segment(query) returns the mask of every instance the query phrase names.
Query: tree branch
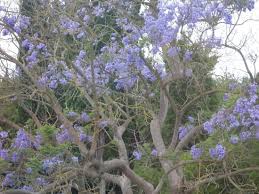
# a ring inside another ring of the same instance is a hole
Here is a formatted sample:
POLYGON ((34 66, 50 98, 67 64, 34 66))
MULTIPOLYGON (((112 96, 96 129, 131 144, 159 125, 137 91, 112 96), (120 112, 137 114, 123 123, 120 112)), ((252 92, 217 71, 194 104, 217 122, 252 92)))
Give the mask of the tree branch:
POLYGON ((196 134, 200 132, 203 128, 203 125, 198 125, 200 126, 197 126, 190 130, 187 135, 186 134, 183 138, 178 144, 175 149, 175 152, 178 152, 186 146, 187 146, 188 143, 194 138, 196 134))
POLYGON ((39 128, 42 127, 41 123, 37 117, 35 113, 34 113, 26 107, 24 106, 26 105, 21 105, 21 106, 24 110, 24 111, 28 113, 36 125, 38 129, 39 128))
POLYGON ((16 124, 10 120, 4 117, 5 116, 0 116, 0 123, 1 123, 5 124, 17 130, 21 129, 22 127, 16 124))
POLYGON ((202 185, 210 182, 214 182, 218 180, 226 178, 230 176, 239 175, 237 174, 245 173, 251 171, 259 171, 259 167, 250 167, 242 169, 227 173, 223 174, 215 175, 212 177, 208 178, 198 181, 195 183, 188 186, 187 185, 188 191, 191 191, 202 185))
POLYGON ((252 81, 253 83, 254 79, 253 75, 250 70, 248 66, 247 62, 244 55, 241 50, 241 49, 236 48, 235 46, 231 46, 227 44, 224 44, 225 47, 232 49, 239 53, 242 58, 243 61, 247 72, 249 75, 251 83, 252 81))

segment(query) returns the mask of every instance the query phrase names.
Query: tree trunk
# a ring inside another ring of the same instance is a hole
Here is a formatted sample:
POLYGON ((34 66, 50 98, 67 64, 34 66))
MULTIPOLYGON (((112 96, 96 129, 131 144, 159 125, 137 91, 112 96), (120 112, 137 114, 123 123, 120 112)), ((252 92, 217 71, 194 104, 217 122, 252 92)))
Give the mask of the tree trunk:
POLYGON ((168 174, 168 178, 170 190, 171 190, 171 194, 181 194, 184 192, 182 191, 183 177, 182 171, 181 169, 177 169, 172 171, 169 173, 168 172, 172 169, 172 162, 168 160, 160 160, 162 166, 166 174, 167 172, 168 174))
POLYGON ((122 181, 120 186, 121 186, 122 193, 125 194, 133 194, 132 188, 131 187, 131 183, 129 179, 125 176, 124 178, 123 176, 123 181, 122 181))

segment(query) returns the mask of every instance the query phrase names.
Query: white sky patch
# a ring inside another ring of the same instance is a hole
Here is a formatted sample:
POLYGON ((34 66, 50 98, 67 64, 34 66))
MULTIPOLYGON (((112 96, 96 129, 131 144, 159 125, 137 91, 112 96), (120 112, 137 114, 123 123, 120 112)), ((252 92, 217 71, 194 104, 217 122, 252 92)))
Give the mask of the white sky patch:
MULTIPOLYGON (((17 58, 18 50, 17 42, 14 41, 15 39, 9 35, 5 36, 2 36, 1 32, 0 35, 0 47, 10 55, 17 58)), ((8 11, 12 11, 16 12, 19 10, 18 1, 19 0, 0 0, 0 6, 3 6, 8 8, 8 11)), ((6 69, 8 69, 10 74, 12 74, 12 72, 15 68, 15 64, 12 63, 8 61, 2 60, 0 60, 0 76, 4 74, 6 71, 6 69)), ((0 12, 0 17, 2 17, 4 12, 2 12, 4 11, 0 12)))
MULTIPOLYGON (((250 12, 248 11, 242 14, 240 19, 238 23, 240 24, 244 22, 246 23, 235 27, 235 29, 230 37, 228 44, 237 46, 239 48, 242 47, 242 51, 245 57, 248 64, 249 68, 254 76, 259 70, 259 58, 255 63, 251 59, 257 56, 259 57, 259 2, 255 2, 255 8, 250 12), (244 44, 243 48, 242 44, 244 44)), ((241 56, 236 51, 227 48, 223 48, 218 52, 221 57, 219 59, 219 63, 216 65, 214 73, 220 76, 227 74, 231 74, 238 78, 244 77, 248 76, 244 63, 241 56)), ((218 27, 216 33, 222 37, 226 37, 226 35, 229 31, 229 28, 223 25, 218 27)), ((233 22, 235 22, 238 17, 233 17, 233 22)))

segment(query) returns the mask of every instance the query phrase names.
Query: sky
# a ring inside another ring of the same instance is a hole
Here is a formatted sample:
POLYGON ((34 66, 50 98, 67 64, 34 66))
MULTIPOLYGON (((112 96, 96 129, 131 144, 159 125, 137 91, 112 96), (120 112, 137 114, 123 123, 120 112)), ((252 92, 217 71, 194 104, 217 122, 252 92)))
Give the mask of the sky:
MULTIPOLYGON (((232 44, 237 46, 241 44, 246 40, 247 41, 242 50, 247 60, 249 67, 250 71, 254 74, 259 71, 259 60, 254 64, 249 58, 250 54, 252 54, 251 56, 259 55, 259 2, 257 1, 255 5, 255 9, 251 12, 247 12, 242 14, 240 18, 239 23, 245 23, 236 27, 232 34, 233 34, 230 39, 232 44)), ((224 48, 216 52, 220 57, 214 71, 214 76, 219 77, 228 75, 228 77, 232 75, 237 78, 241 78, 247 76, 246 70, 244 64, 240 55, 231 49, 224 48)), ((18 48, 8 39, 4 38, 0 36, 0 46, 11 54, 11 55, 16 56, 18 52, 18 48)), ((229 31, 229 26, 227 29, 224 24, 216 29, 216 35, 222 37, 226 37, 226 35, 229 31)), ((0 5, 7 4, 14 9, 18 9, 17 4, 18 0, 0 0, 0 5)), ((233 21, 236 21, 237 17, 233 17, 233 21)), ((10 68, 14 65, 8 64, 10 68)), ((4 70, 0 70, 0 72, 4 70)))
MULTIPOLYGON (((12 40, 10 37, 6 36, 4 37, 0 35, 0 47, 6 51, 11 55, 15 57, 16 55, 17 57, 18 49, 16 45, 12 40)), ((10 7, 10 9, 17 10, 18 10, 18 6, 17 2, 20 0, 0 0, 0 6, 4 6, 3 5, 10 7)), ((5 67, 7 66, 10 69, 14 69, 15 65, 9 62, 4 62, 5 64, 4 68, 5 67)), ((0 71, 0 75, 4 73, 1 72, 6 72, 4 71, 6 70, 1 68, 2 67, 4 66, 0 65, 0 71)))
MULTIPOLYGON (((230 44, 238 46, 243 44, 246 39, 247 41, 244 46, 241 50, 245 56, 249 67, 250 71, 254 74, 259 71, 259 4, 258 0, 255 4, 255 9, 251 12, 247 12, 241 15, 239 22, 240 26, 236 26, 232 36, 230 44), (254 55, 258 55, 258 61, 254 64, 249 58, 250 54, 254 55), (241 23, 246 22, 243 24, 241 23)), ((220 59, 219 57, 219 62, 216 66, 215 70, 215 74, 221 76, 226 74, 232 74, 236 77, 239 78, 243 77, 247 75, 243 60, 239 54, 231 49, 224 48, 219 51, 220 59)), ((226 37, 227 32, 229 32, 229 29, 223 26, 218 28, 218 32, 222 37, 226 37)), ((233 17, 233 22, 236 22, 237 17, 233 17)))

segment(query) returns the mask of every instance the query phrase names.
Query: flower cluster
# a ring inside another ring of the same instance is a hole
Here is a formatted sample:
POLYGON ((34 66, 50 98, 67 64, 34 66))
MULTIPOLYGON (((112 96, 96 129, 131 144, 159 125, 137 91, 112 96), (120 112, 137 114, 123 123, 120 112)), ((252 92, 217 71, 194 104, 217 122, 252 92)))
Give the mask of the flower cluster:
MULTIPOLYGON (((236 102, 232 110, 228 110, 222 109, 212 116, 210 120, 205 122, 203 125, 204 130, 209 134, 212 134, 215 130, 219 129, 223 129, 229 132, 235 131, 233 132, 235 133, 239 131, 239 136, 232 134, 229 140, 231 144, 238 144, 239 141, 244 142, 250 139, 259 137, 257 128, 259 123, 259 115, 258 94, 257 96, 258 89, 258 85, 254 84, 250 84, 247 88, 247 96, 240 97, 236 102)), ((218 144, 215 148, 211 148, 209 151, 212 158, 220 160, 224 157, 225 153, 225 149, 222 145, 218 144)), ((179 138, 183 136, 183 135, 187 133, 185 128, 181 128, 179 131, 179 138)), ((233 91, 237 88, 236 84, 230 84, 229 88, 233 91)), ((196 150, 196 147, 191 149, 191 154, 193 157, 196 150)))
POLYGON ((201 148, 196 147, 196 145, 193 145, 191 148, 191 152, 190 150, 192 158, 195 160, 199 159, 201 156, 203 152, 203 149, 201 148))
POLYGON ((246 0, 244 1, 236 1, 235 8, 240 11, 245 11, 247 10, 252 11, 250 10, 254 9, 255 1, 253 0, 246 0))
POLYGON ((0 149, 0 158, 4 160, 8 160, 9 158, 8 150, 6 149, 0 149))
POLYGON ((48 57, 50 55, 47 49, 47 46, 43 43, 42 42, 38 43, 34 43, 35 41, 33 40, 38 38, 38 34, 35 34, 32 40, 26 39, 22 40, 21 45, 25 50, 27 55, 25 58, 26 63, 27 61, 27 65, 30 69, 31 68, 36 65, 39 61, 41 55, 45 57, 44 58, 48 57))
POLYGON ((90 20, 90 18, 87 14, 86 16, 86 12, 85 8, 83 8, 77 11, 78 15, 78 21, 74 21, 74 20, 66 16, 62 16, 60 19, 60 28, 62 32, 63 30, 64 35, 71 35, 75 36, 78 40, 80 40, 86 37, 87 33, 85 29, 85 26, 87 26, 90 20), (83 26, 79 23, 83 23, 84 24, 83 26))
POLYGON ((8 132, 4 131, 0 131, 0 140, 2 138, 3 139, 8 137, 8 132))
POLYGON ((78 114, 75 112, 71 111, 67 113, 67 117, 70 118, 74 118, 78 117, 78 114))
POLYGON ((19 149, 21 149, 30 148, 32 145, 32 141, 28 134, 26 133, 24 129, 19 129, 19 132, 18 130, 17 135, 15 139, 13 145, 12 143, 12 147, 19 149))
POLYGON ((85 112, 83 112, 80 117, 81 122, 86 123, 90 121, 91 119, 89 115, 85 112))
POLYGON ((152 156, 157 157, 158 155, 158 151, 154 148, 153 150, 152 148, 151 154, 152 156))
POLYGON ((59 144, 61 144, 67 142, 72 142, 73 140, 69 131, 66 127, 65 129, 64 126, 59 127, 61 128, 61 131, 60 132, 56 134, 56 139, 59 144))
POLYGON ((2 35, 4 36, 9 35, 9 34, 14 32, 18 34, 20 34, 22 31, 23 30, 27 29, 30 25, 30 18, 22 15, 18 17, 14 15, 10 15, 10 16, 5 15, 2 19, 3 19, 3 23, 6 25, 1 26, 0 24, 0 29, 2 29, 2 35))
POLYGON ((14 172, 11 172, 7 173, 7 174, 4 179, 2 183, 3 188, 4 187, 9 187, 7 186, 12 187, 14 186, 16 182, 16 178, 14 172))
POLYGON ((239 137, 235 135, 232 135, 230 138, 230 143, 235 144, 237 144, 239 141, 239 137))
MULTIPOLYGON (((248 88, 248 97, 242 97, 237 100, 234 107, 232 111, 230 112, 224 109, 221 110, 217 113, 208 121, 204 123, 204 130, 208 132, 208 134, 212 134, 216 128, 219 128, 226 129, 229 131, 236 128, 241 127, 245 129, 248 128, 252 128, 252 126, 256 126, 258 124, 259 118, 259 106, 257 103, 258 96, 257 93, 258 86, 255 84, 251 84, 248 88)), ((245 140, 249 138, 247 137, 252 135, 252 132, 248 133, 250 134, 249 136, 247 132, 242 132, 240 135, 241 139, 245 140)))
POLYGON ((224 148, 221 144, 217 144, 215 148, 211 148, 209 151, 210 155, 212 159, 222 160, 224 157, 226 152, 225 150, 225 146, 224 148))
POLYGON ((74 33, 78 32, 80 26, 79 22, 76 22, 71 19, 67 17, 62 17, 60 20, 60 26, 66 31, 63 33, 68 34, 76 34, 74 33))
POLYGON ((25 185, 20 188, 20 189, 25 191, 29 191, 33 192, 34 191, 32 186, 29 186, 25 185))
POLYGON ((139 150, 135 150, 133 151, 133 155, 135 159, 136 160, 141 160, 142 156, 142 152, 139 150))
POLYGON ((48 174, 52 173, 56 168, 57 166, 63 164, 61 163, 65 162, 58 157, 54 157, 47 159, 43 160, 42 167, 42 168, 44 171, 45 172, 48 174))
POLYGON ((76 125, 74 127, 79 134, 79 138, 81 142, 83 142, 88 143, 93 141, 93 137, 90 135, 88 135, 84 132, 83 127, 76 125))
POLYGON ((67 67, 64 61, 58 61, 55 65, 53 64, 49 64, 46 72, 44 72, 38 82, 39 85, 43 87, 45 86, 45 87, 47 86, 52 89, 56 89, 58 86, 58 84, 65 85, 70 81, 72 80, 74 75, 72 71, 69 69, 67 67))

